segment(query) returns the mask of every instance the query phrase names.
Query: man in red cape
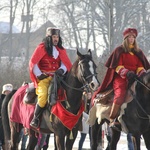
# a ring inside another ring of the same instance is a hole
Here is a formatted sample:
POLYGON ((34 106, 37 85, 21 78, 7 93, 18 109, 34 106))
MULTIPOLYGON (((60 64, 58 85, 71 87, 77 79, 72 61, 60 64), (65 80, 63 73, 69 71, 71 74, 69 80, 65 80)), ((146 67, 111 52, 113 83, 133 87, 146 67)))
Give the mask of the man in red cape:
MULTIPOLYGON (((60 30, 56 28, 50 28, 52 27, 48 28, 47 27, 46 36, 43 40, 43 42, 38 45, 33 54, 30 60, 29 65, 30 73, 30 77, 35 86, 36 90, 36 94, 38 95, 38 100, 34 114, 34 116, 30 124, 30 126, 37 129, 39 126, 39 120, 45 106, 47 102, 48 94, 48 89, 51 82, 53 78, 54 73, 61 76, 71 69, 72 65, 71 62, 68 57, 66 51, 63 47, 62 44, 62 40, 60 36, 60 30)), ((52 105, 56 103, 56 97, 52 97, 52 93, 51 95, 51 99, 52 105)))
POLYGON ((105 76, 103 81, 101 85, 96 92, 95 91, 92 97, 92 102, 93 100, 97 94, 106 90, 110 88, 114 88, 114 98, 112 108, 110 114, 110 127, 115 127, 113 128, 117 129, 116 117, 117 117, 119 110, 121 106, 124 102, 128 83, 128 81, 135 80, 133 79, 137 76, 141 76, 144 72, 150 68, 150 65, 148 61, 143 53, 141 49, 138 48, 136 40, 137 34, 138 34, 136 29, 132 28, 127 28, 123 33, 124 38, 123 43, 123 44, 117 47, 112 53, 108 59, 105 65, 108 68, 105 76))

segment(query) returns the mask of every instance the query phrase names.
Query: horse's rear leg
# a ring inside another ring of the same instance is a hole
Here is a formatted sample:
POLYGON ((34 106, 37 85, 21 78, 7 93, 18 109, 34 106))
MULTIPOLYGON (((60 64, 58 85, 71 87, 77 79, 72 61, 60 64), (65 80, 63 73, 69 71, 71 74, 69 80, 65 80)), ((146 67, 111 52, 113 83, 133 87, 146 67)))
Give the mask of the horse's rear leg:
POLYGON ((29 140, 27 148, 27 150, 34 150, 35 147, 37 143, 37 138, 34 131, 32 130, 30 130, 29 140))

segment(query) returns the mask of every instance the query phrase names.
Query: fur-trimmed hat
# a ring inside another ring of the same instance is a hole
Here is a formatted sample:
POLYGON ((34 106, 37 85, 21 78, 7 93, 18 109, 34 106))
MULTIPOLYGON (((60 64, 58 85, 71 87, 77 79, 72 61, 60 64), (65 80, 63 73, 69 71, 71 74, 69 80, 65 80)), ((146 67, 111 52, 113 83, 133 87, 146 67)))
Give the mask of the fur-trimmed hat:
POLYGON ((132 35, 136 38, 138 34, 137 30, 134 28, 127 28, 123 33, 123 38, 125 39, 130 35, 132 35))
POLYGON ((46 30, 46 36, 49 36, 56 35, 60 36, 60 29, 53 27, 48 27, 46 30))
POLYGON ((8 91, 12 91, 13 89, 13 85, 11 84, 5 84, 4 86, 3 84, 2 93, 3 95, 4 93, 4 92, 8 90, 8 91))

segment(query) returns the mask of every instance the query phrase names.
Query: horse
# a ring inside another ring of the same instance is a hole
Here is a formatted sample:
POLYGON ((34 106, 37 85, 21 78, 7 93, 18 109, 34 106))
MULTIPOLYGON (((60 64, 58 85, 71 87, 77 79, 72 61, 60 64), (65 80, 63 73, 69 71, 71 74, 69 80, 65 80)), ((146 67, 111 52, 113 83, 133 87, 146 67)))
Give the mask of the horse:
MULTIPOLYGON (((48 103, 42 115, 41 119, 41 124, 39 130, 44 133, 51 133, 53 132, 55 136, 55 140, 57 148, 55 149, 64 150, 71 150, 77 135, 78 131, 82 129, 82 113, 84 109, 84 103, 83 105, 82 95, 83 91, 87 90, 92 92, 96 90, 99 86, 99 82, 97 78, 96 65, 92 58, 92 54, 91 50, 88 50, 87 54, 81 54, 77 49, 77 56, 78 56, 76 60, 73 64, 71 69, 64 78, 61 82, 61 86, 64 88, 66 100, 58 101, 52 108, 48 103)), ((4 132, 6 141, 6 145, 10 145, 8 149, 16 150, 18 146, 17 140, 18 138, 19 132, 23 126, 23 122, 17 122, 10 120, 10 117, 13 103, 15 103, 15 96, 18 90, 14 93, 10 93, 5 99, 2 108, 2 116, 4 127, 4 132)), ((35 131, 30 128, 30 132, 29 141, 27 148, 29 150, 33 150, 37 142, 37 138, 35 135, 35 133, 40 131, 35 131)), ((26 107, 28 106, 26 103, 26 107)), ((25 87, 20 87, 23 88, 25 87)), ((22 107, 20 110, 21 111, 22 107)))
MULTIPOLYGON (((149 150, 150 148, 150 139, 149 141, 150 133, 150 100, 149 102, 150 94, 150 70, 148 70, 145 74, 137 78, 135 78, 135 82, 132 85, 128 90, 127 92, 128 92, 127 96, 129 99, 129 101, 124 103, 121 107, 120 113, 118 119, 121 124, 122 130, 123 132, 132 134, 134 146, 135 150, 140 150, 140 142, 141 136, 143 136, 146 147, 149 150)), ((109 124, 109 113, 111 108, 111 104, 108 105, 98 104, 97 109, 100 112, 96 112, 97 114, 95 123, 92 126, 92 141, 94 142, 91 149, 93 150, 97 149, 97 133, 94 131, 98 131, 103 123, 106 122, 109 124)), ((110 145, 110 150, 116 150, 117 146, 117 144, 120 138, 121 132, 118 131, 114 129, 112 129, 112 133, 110 145)))

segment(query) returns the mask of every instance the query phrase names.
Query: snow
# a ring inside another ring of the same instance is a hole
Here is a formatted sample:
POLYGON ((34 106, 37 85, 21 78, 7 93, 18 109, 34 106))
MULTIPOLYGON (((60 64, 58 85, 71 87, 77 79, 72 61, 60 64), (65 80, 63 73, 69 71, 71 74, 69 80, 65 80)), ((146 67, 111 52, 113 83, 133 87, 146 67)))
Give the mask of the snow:
MULTIPOLYGON (((121 136, 120 140, 117 146, 117 150, 128 150, 127 145, 127 138, 125 133, 122 133, 121 136)), ((89 136, 88 134, 84 142, 83 146, 83 150, 90 150, 90 143, 89 136)), ((54 136, 55 135, 51 134, 49 142, 49 146, 48 150, 54 150, 54 136)), ((80 134, 79 132, 76 139, 72 150, 78 150, 78 143, 80 138, 80 134)), ((107 146, 107 141, 105 136, 104 138, 104 147, 101 149, 100 148, 96 150, 104 150, 105 150, 107 146)), ((145 147, 143 139, 141 139, 141 150, 146 150, 146 147, 145 147)))

